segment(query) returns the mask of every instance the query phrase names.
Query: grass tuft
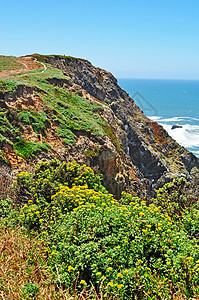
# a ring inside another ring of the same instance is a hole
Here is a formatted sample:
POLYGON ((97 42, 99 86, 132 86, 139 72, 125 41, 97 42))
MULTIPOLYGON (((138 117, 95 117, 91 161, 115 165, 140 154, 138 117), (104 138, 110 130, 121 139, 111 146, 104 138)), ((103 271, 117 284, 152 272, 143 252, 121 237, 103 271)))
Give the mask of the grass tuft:
POLYGON ((46 143, 40 143, 28 142, 24 140, 20 140, 20 141, 15 143, 14 146, 15 152, 22 157, 26 159, 28 159, 43 151, 47 151, 52 147, 46 143))

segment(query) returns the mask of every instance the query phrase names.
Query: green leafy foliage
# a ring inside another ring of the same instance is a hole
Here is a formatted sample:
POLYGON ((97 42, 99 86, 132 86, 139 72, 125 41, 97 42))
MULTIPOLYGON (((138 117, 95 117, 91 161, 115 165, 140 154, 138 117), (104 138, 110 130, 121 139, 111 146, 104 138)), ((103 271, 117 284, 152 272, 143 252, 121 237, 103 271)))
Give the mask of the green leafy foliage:
POLYGON ((16 137, 19 133, 19 131, 17 127, 12 125, 10 121, 9 122, 9 118, 6 113, 2 111, 1 113, 0 111, 0 133, 6 137, 12 139, 12 137, 16 137))
MULTIPOLYGON (((71 290, 84 288, 88 290, 94 286, 97 293, 106 294, 109 298, 114 297, 124 299, 168 299, 184 297, 193 297, 199 294, 199 246, 195 235, 198 230, 198 210, 196 206, 182 209, 180 213, 175 211, 170 215, 170 210, 174 204, 170 198, 167 206, 166 198, 160 206, 160 198, 164 199, 164 190, 168 191, 168 184, 157 192, 157 197, 149 205, 139 199, 123 192, 120 203, 101 186, 100 180, 89 167, 79 165, 75 162, 69 163, 61 163, 56 160, 49 162, 41 162, 36 168, 33 174, 23 172, 19 174, 15 183, 15 188, 18 192, 18 200, 20 204, 18 221, 48 244, 48 260, 53 270, 57 267, 55 274, 59 273, 59 279, 64 287, 71 290)), ((179 179, 169 185, 170 189, 181 184, 179 179)))
POLYGON ((20 141, 15 143, 14 146, 14 148, 16 153, 24 158, 28 159, 32 157, 38 153, 43 151, 47 151, 51 148, 50 147, 47 143, 40 143, 28 142, 22 139, 20 141))
POLYGON ((56 130, 56 131, 59 136, 63 138, 63 142, 67 145, 73 146, 71 145, 75 144, 75 137, 76 137, 74 133, 63 124, 56 130))
POLYGON ((104 132, 101 126, 103 122, 100 117, 97 113, 93 114, 93 108, 98 106, 98 104, 92 104, 87 100, 58 87, 56 87, 53 91, 52 97, 54 95, 52 99, 45 95, 42 95, 42 97, 45 102, 48 101, 48 103, 52 105, 54 110, 58 113, 53 117, 54 122, 61 125, 62 129, 67 128, 73 131, 77 131, 82 130, 90 132, 95 135, 104 135, 104 132), (54 100, 57 99, 57 101, 54 100))
POLYGON ((1 199, 0 202, 0 217, 3 217, 4 218, 8 216, 12 212, 13 208, 13 200, 9 198, 5 199, 1 199))
POLYGON ((18 115, 20 120, 26 125, 32 125, 33 129, 36 133, 41 133, 45 134, 45 123, 48 119, 48 118, 45 112, 41 111, 37 112, 31 111, 26 110, 28 111, 20 111, 18 115))
POLYGON ((26 283, 23 288, 22 287, 24 299, 37 299, 38 297, 39 292, 39 288, 37 284, 30 283, 26 283))
POLYGON ((2 80, 0 80, 0 91, 4 93, 9 92, 14 92, 18 86, 18 85, 22 84, 21 83, 14 80, 6 79, 2 80))
POLYGON ((189 290, 190 295, 197 289, 198 283, 198 246, 196 241, 189 240, 186 232, 180 229, 178 224, 174 224, 166 214, 161 212, 161 209, 154 205, 146 206, 144 202, 140 203, 133 200, 129 206, 120 205, 108 196, 98 195, 90 196, 90 203, 84 204, 73 210, 70 216, 63 218, 62 224, 57 225, 53 236, 55 248, 52 248, 52 261, 60 266, 60 271, 65 284, 69 282, 75 284, 74 276, 79 276, 79 280, 85 280, 88 286, 91 281, 97 287, 103 280, 104 292, 107 291, 111 294, 134 298, 136 296, 143 300, 145 293, 151 297, 168 297, 171 289, 173 294, 177 294, 179 290, 184 292, 189 290), (92 201, 93 196, 95 200, 93 204, 92 201))

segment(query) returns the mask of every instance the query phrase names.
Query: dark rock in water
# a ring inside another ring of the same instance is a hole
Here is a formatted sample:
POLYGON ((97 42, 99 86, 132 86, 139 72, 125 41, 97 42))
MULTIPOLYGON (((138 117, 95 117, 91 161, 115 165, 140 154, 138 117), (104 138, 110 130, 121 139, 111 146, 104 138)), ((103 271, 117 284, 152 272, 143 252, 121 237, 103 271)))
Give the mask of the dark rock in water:
POLYGON ((179 125, 173 125, 171 129, 183 128, 183 126, 179 125))

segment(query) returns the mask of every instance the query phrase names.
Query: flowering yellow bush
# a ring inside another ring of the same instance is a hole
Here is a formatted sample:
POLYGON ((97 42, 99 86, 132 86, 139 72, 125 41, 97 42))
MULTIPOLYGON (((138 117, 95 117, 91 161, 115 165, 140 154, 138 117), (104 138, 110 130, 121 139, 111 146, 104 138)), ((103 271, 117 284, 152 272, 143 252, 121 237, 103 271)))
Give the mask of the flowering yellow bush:
MULTIPOLYGON (((20 173, 15 184, 19 191, 23 187, 27 188, 22 196, 25 201, 21 206, 19 218, 20 222, 30 230, 38 231, 40 237, 49 243, 48 259, 52 267, 59 266, 59 273, 60 279, 67 288, 89 289, 91 285, 104 291, 107 297, 112 296, 123 299, 131 299, 132 295, 143 300, 147 294, 152 299, 170 299, 171 292, 176 298, 180 295, 189 297, 199 295, 199 248, 198 241, 193 237, 199 228, 199 218, 198 209, 193 207, 175 214, 176 204, 170 200, 167 206, 164 186, 158 193, 157 198, 151 200, 149 204, 144 201, 123 192, 119 202, 103 188, 99 180, 91 169, 85 166, 79 166, 76 162, 62 164, 55 160, 40 163, 33 174, 20 173), (161 203, 160 199, 165 199, 161 203)), ((172 185, 167 183, 166 190, 171 189, 172 185)))

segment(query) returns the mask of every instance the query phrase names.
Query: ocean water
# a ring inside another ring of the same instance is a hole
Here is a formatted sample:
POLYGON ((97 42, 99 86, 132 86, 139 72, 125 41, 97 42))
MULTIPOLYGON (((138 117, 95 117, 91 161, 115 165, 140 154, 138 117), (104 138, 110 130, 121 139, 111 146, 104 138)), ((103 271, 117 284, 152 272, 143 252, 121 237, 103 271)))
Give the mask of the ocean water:
POLYGON ((146 116, 162 125, 175 140, 181 145, 185 147, 199 158, 199 81, 183 80, 160 80, 126 79, 118 79, 118 83, 122 88, 128 92, 130 96, 134 99, 136 104, 141 108, 146 116), (183 127, 172 129, 172 125, 178 125, 183 127))

